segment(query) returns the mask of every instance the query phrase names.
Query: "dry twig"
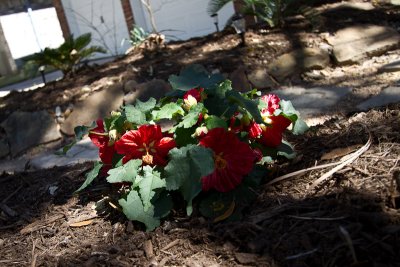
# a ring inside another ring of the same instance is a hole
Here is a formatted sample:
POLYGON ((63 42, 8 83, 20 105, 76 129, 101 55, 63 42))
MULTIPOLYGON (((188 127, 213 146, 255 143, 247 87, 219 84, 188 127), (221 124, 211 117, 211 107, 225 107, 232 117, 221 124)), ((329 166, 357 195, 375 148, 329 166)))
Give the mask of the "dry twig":
POLYGON ((320 184, 325 181, 335 173, 340 170, 347 165, 352 163, 353 162, 361 155, 366 151, 368 150, 372 142, 372 136, 370 135, 367 143, 362 147, 358 150, 352 154, 349 155, 345 161, 344 161, 339 165, 329 171, 313 182, 309 189, 309 190, 313 190, 314 188, 320 184))

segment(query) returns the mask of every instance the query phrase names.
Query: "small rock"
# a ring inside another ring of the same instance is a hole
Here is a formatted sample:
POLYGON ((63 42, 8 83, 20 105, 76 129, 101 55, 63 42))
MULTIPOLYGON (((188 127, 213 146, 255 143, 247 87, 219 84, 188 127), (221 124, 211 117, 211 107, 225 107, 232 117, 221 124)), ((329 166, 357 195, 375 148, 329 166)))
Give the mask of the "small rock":
POLYGON ((154 79, 154 80, 144 83, 138 85, 133 88, 134 89, 124 97, 124 103, 127 104, 132 104, 138 99, 141 101, 146 101, 152 97, 158 100, 159 99, 165 96, 165 94, 171 90, 171 88, 169 84, 164 81, 160 79, 154 79))
POLYGON ((256 263, 258 258, 259 257, 255 254, 247 253, 235 253, 235 256, 238 262, 242 264, 247 264, 256 263))
POLYGON ((239 67, 229 75, 229 78, 232 82, 232 88, 237 91, 242 92, 246 92, 250 90, 251 90, 251 86, 246 75, 245 68, 243 67, 239 67))
POLYGON ((379 107, 394 103, 400 102, 400 87, 389 87, 384 89, 381 93, 375 96, 374 96, 358 105, 356 107, 360 110, 367 110, 375 107, 379 107))
POLYGON ((53 196, 58 189, 58 186, 51 186, 47 189, 49 190, 49 194, 53 196))
POLYGON ((61 108, 62 107, 58 106, 55 108, 55 116, 57 117, 61 117, 62 115, 61 108))
POLYGON ((0 158, 3 158, 7 156, 10 152, 10 151, 7 139, 5 138, 1 138, 0 141, 0 158))
POLYGON ((95 92, 88 97, 83 101, 76 104, 73 111, 61 126, 61 131, 68 135, 74 135, 74 127, 81 125, 90 125, 91 123, 99 118, 103 118, 109 115, 111 111, 116 110, 122 105, 123 100, 123 96, 122 85, 118 83, 105 88, 101 91, 95 92))
POLYGON ((272 79, 268 73, 266 69, 257 68, 248 75, 248 78, 250 82, 255 88, 260 89, 271 88, 275 86, 276 84, 272 79))
POLYGON ((268 72, 279 81, 282 81, 288 77, 292 75, 306 70, 319 69, 323 69, 329 65, 330 60, 329 53, 323 50, 316 48, 306 48, 302 49, 299 49, 289 53, 280 56, 268 66, 268 72))
POLYGON ((124 87, 123 89, 125 93, 127 93, 133 91, 134 91, 138 84, 135 80, 130 80, 126 82, 125 81, 124 87))
POLYGON ((55 155, 54 151, 46 152, 38 155, 31 159, 30 164, 33 169, 46 169, 51 168, 55 166, 65 166, 91 161, 98 161, 98 148, 93 144, 89 138, 85 138, 76 144, 64 155, 55 155))
POLYGON ((10 147, 11 155, 15 156, 27 149, 31 147, 57 140, 61 138, 61 136, 57 128, 57 124, 47 111, 27 112, 15 111, 1 124, 6 132, 7 137, 10 147))
POLYGON ((333 36, 326 39, 333 47, 333 54, 337 63, 342 65, 347 64, 359 63, 363 58, 381 55, 390 50, 397 47, 400 41, 400 36, 394 28, 374 25, 359 25, 345 28, 340 30, 333 36))
POLYGON ((400 71, 400 60, 399 60, 383 65, 384 66, 380 67, 378 71, 381 72, 395 72, 400 71))
POLYGON ((272 94, 276 94, 282 99, 291 101, 296 110, 300 112, 302 119, 314 117, 317 115, 324 115, 330 112, 341 99, 343 97, 352 91, 351 88, 343 87, 317 87, 311 88, 293 87, 285 88, 282 90, 276 90, 271 92, 272 94))

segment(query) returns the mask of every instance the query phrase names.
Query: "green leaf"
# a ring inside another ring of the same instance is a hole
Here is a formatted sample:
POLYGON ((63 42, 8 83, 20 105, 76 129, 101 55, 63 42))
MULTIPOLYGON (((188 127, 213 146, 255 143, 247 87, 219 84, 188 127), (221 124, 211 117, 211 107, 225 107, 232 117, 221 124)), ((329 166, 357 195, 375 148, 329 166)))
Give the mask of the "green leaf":
POLYGON ((204 100, 204 104, 207 108, 210 115, 223 116, 227 118, 230 118, 237 110, 238 105, 230 103, 227 102, 226 98, 220 98, 216 96, 210 96, 204 100))
POLYGON ((165 187, 165 180, 161 179, 160 174, 159 172, 155 171, 149 166, 144 166, 143 169, 143 175, 140 175, 142 178, 138 185, 139 185, 139 190, 140 194, 144 207, 144 211, 147 212, 148 210, 152 205, 151 201, 155 194, 154 190, 160 188, 165 187))
POLYGON ((138 159, 134 159, 136 160, 131 160, 126 163, 125 165, 112 169, 111 168, 108 172, 109 176, 107 177, 107 181, 110 183, 115 183, 130 182, 134 183, 139 170, 139 168, 142 164, 142 161, 138 159))
POLYGON ((151 231, 160 225, 160 220, 154 217, 154 207, 152 206, 145 211, 143 204, 141 200, 137 191, 131 190, 126 199, 120 199, 119 204, 122 208, 124 213, 129 220, 133 220, 138 221, 144 223, 146 227, 146 231, 151 231))
POLYGON ((208 193, 206 197, 201 201, 199 209, 202 215, 209 218, 215 219, 220 217, 224 215, 230 209, 233 202, 235 203, 234 210, 226 221, 236 221, 242 219, 242 211, 252 202, 256 199, 256 195, 253 190, 246 186, 242 184, 233 190, 225 193, 216 192, 212 192, 208 193))
POLYGON ((219 117, 218 116, 210 115, 212 116, 207 116, 209 117, 205 120, 206 128, 210 130, 214 128, 222 128, 227 129, 228 127, 227 122, 219 117))
POLYGON ((292 159, 295 158, 296 154, 294 151, 294 150, 290 143, 286 142, 288 141, 283 140, 281 145, 278 146, 277 149, 278 150, 277 153, 278 156, 282 156, 288 159, 292 159))
POLYGON ((70 143, 71 144, 66 145, 61 149, 59 149, 59 150, 55 152, 55 154, 61 156, 66 155, 66 153, 78 142, 74 141, 70 143))
POLYGON ((229 91, 228 93, 227 91, 227 96, 230 101, 234 103, 236 103, 241 107, 247 110, 251 115, 257 123, 264 123, 259 110, 258 108, 258 104, 256 101, 248 99, 242 96, 239 92, 235 91, 229 91))
POLYGON ((168 215, 173 207, 173 202, 170 193, 165 190, 161 192, 157 196, 153 198, 152 202, 154 206, 154 217, 158 218, 162 218, 168 215))
POLYGON ((153 111, 152 114, 154 118, 154 120, 167 119, 172 119, 175 114, 177 114, 184 115, 184 111, 181 106, 175 103, 171 102, 163 106, 160 110, 156 111, 153 111))
POLYGON ((95 162, 94 164, 94 168, 89 172, 86 175, 86 179, 84 183, 82 184, 80 188, 75 191, 76 192, 78 192, 84 189, 90 184, 92 183, 94 179, 98 176, 99 172, 103 165, 101 162, 95 162))
POLYGON ((188 114, 183 117, 181 122, 177 125, 178 129, 180 127, 189 128, 195 125, 198 121, 199 115, 203 110, 204 105, 201 103, 196 104, 198 105, 193 106, 190 110, 188 114))
POLYGON ((294 122, 293 127, 293 129, 292 130, 293 134, 298 135, 302 134, 308 130, 309 129, 308 125, 301 119, 299 118, 294 122))
POLYGON ((190 145, 180 148, 181 149, 175 148, 169 152, 170 160, 168 164, 165 168, 166 178, 166 186, 167 190, 175 190, 179 189, 187 203, 187 212, 189 216, 192 211, 192 201, 201 191, 201 177, 208 175, 214 171, 214 166, 213 153, 210 149, 194 145, 190 145))
POLYGON ((138 99, 136 100, 135 105, 136 108, 144 113, 151 111, 155 107, 157 102, 156 99, 155 99, 151 97, 150 99, 145 102, 142 102, 138 99))
POLYGON ((175 138, 174 138, 176 142, 178 147, 182 147, 187 145, 190 144, 197 144, 198 142, 198 140, 192 137, 192 135, 195 131, 195 127, 190 127, 192 128, 176 128, 175 133, 175 138))
POLYGON ((77 126, 74 128, 75 138, 78 141, 82 140, 84 136, 88 134, 89 130, 90 127, 86 126, 77 126))
POLYGON ((146 124, 147 122, 145 113, 135 107, 136 106, 131 105, 127 105, 126 107, 125 105, 125 110, 126 116, 128 121, 137 125, 146 124))
POLYGON ((298 119, 299 115, 299 112, 296 110, 295 109, 292 104, 291 101, 281 100, 279 104, 281 109, 275 111, 274 115, 280 115, 275 113, 277 113, 282 112, 284 116, 294 122, 298 119))
POLYGON ((180 188, 183 183, 190 175, 190 163, 187 159, 187 151, 192 146, 187 146, 180 148, 175 148, 169 151, 169 155, 170 161, 164 169, 166 174, 166 186, 167 190, 176 190, 180 188))
POLYGON ((121 115, 117 116, 114 116, 110 118, 105 118, 104 120, 105 126, 107 131, 110 131, 112 129, 116 129, 118 133, 119 132, 123 132, 123 129, 125 121, 125 117, 121 115))
POLYGON ((214 74, 210 75, 204 67, 198 64, 194 64, 189 66, 181 71, 179 76, 173 75, 169 76, 169 81, 171 85, 174 90, 178 90, 187 91, 193 88, 201 87, 207 89, 213 88, 217 84, 223 81, 224 77, 220 74, 214 74))
POLYGON ((217 85, 217 86, 214 91, 215 91, 215 95, 216 95, 220 98, 225 98, 227 92, 232 90, 232 82, 229 80, 225 80, 225 81, 217 85))

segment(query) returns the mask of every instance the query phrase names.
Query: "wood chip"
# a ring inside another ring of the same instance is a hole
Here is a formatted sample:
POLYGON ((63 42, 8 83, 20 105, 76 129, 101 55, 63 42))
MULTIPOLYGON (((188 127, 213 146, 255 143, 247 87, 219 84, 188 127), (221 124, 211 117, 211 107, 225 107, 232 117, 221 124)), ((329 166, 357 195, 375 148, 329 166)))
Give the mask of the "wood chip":
POLYGON ((81 227, 89 225, 93 223, 93 220, 87 220, 79 222, 69 224, 70 227, 81 227))
POLYGON ((154 255, 153 246, 151 240, 149 239, 150 240, 146 240, 143 245, 143 249, 147 258, 147 259, 151 259, 154 255))
POLYGON ((21 229, 20 233, 22 234, 26 234, 34 232, 46 227, 47 225, 55 222, 60 219, 64 217, 64 215, 63 214, 59 214, 50 217, 42 221, 37 221, 30 224, 21 229))

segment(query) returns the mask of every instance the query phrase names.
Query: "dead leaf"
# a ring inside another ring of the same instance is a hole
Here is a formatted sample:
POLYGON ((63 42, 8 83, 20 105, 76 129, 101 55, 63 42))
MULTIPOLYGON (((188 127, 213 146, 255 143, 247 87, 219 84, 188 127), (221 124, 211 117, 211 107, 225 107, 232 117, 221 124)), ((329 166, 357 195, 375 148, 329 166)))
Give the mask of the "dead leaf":
POLYGON ((70 224, 69 226, 72 227, 80 227, 89 225, 93 223, 93 220, 86 220, 84 221, 78 222, 70 224))
POLYGON ((215 218, 213 222, 215 223, 220 221, 224 220, 230 216, 231 216, 235 208, 235 201, 232 201, 232 202, 228 209, 221 215, 215 218))
POLYGON ((360 147, 363 145, 359 144, 356 144, 358 145, 354 145, 344 148, 336 148, 329 152, 324 154, 321 158, 321 160, 329 160, 344 156, 349 154, 355 151, 360 147))

